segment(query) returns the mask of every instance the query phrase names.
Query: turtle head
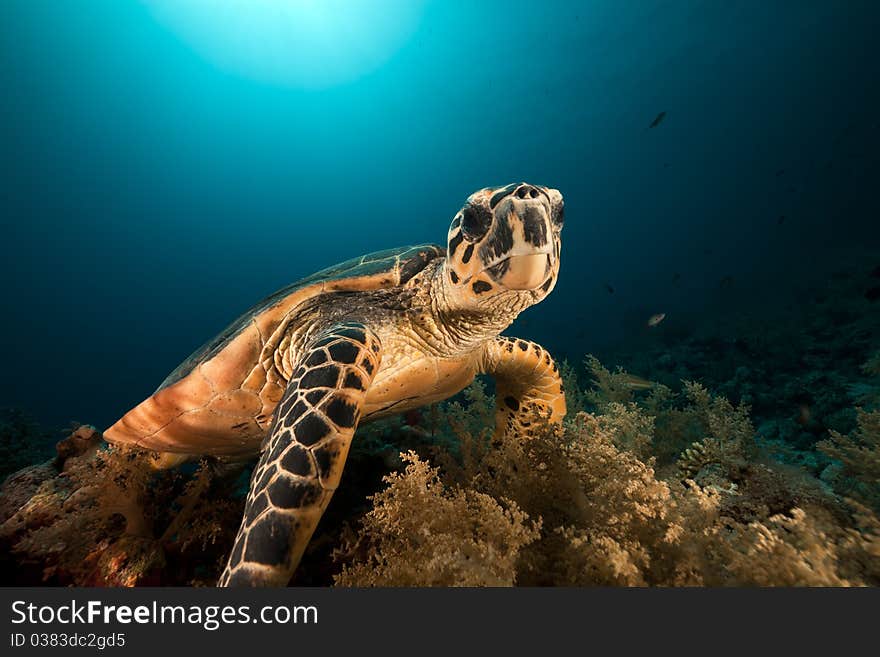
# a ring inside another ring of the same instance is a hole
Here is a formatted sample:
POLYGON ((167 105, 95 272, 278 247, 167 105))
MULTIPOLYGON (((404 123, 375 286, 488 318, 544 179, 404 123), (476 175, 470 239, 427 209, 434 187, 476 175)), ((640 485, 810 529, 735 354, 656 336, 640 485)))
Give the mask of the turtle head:
POLYGON ((446 269, 453 292, 461 303, 477 303, 504 294, 524 306, 539 302, 554 288, 559 268, 560 236, 564 218, 562 194, 556 189, 525 183, 515 183, 501 188, 487 188, 472 194, 453 220, 449 230, 446 269))

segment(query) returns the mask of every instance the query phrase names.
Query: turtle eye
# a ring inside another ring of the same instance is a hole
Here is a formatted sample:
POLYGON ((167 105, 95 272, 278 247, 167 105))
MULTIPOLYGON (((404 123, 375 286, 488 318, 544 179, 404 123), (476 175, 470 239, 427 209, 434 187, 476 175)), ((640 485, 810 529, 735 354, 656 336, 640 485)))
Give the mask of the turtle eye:
POLYGON ((561 229, 564 223, 564 205, 561 203, 552 209, 551 218, 553 223, 555 227, 561 229))
POLYGON ((489 210, 481 206, 468 205, 462 210, 461 219, 461 225, 462 233, 466 240, 473 242, 478 240, 484 236, 488 231, 492 222, 492 215, 489 210))

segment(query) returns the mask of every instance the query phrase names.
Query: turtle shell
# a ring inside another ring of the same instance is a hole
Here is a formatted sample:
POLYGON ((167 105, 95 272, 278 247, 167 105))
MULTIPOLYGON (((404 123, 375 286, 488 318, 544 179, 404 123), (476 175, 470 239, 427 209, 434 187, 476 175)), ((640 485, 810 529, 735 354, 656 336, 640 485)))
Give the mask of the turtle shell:
POLYGON ((132 444, 159 451, 191 454, 248 455, 257 450, 271 420, 272 411, 282 396, 286 383, 272 366, 278 346, 284 346, 285 327, 301 304, 324 293, 386 289, 406 283, 432 260, 446 253, 440 246, 425 244, 374 252, 319 271, 276 292, 250 308, 214 338, 195 351, 168 376, 151 396, 132 409, 104 433, 105 438, 111 442, 132 444))

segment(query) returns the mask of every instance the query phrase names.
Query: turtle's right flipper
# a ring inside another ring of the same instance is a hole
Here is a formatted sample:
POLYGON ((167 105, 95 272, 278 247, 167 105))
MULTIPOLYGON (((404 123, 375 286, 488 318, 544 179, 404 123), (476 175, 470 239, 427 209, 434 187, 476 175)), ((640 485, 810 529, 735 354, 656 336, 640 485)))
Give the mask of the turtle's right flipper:
POLYGON ((252 476, 243 519, 227 564, 218 582, 220 586, 283 586, 288 583, 318 522, 339 482, 367 390, 380 364, 381 348, 377 336, 363 324, 344 323, 320 334, 305 351, 275 411, 271 428, 252 476))
POLYGON ((548 352, 539 345, 529 341, 502 336, 486 344, 481 362, 481 371, 492 375, 496 381, 496 425, 493 440, 498 441, 506 434, 525 436, 530 435, 535 427, 534 423, 542 418, 552 424, 561 423, 566 413, 565 395, 561 377, 557 366, 548 352))

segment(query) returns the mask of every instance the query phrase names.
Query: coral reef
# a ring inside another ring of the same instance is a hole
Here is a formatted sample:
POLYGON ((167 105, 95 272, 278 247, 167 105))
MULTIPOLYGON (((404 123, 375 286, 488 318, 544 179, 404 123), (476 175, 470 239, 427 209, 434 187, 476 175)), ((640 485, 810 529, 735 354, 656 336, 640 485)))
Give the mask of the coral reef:
MULTIPOLYGON (((484 580, 469 572, 460 581, 530 585, 618 585, 809 586, 876 585, 880 582, 880 525, 869 509, 841 499, 815 479, 792 467, 763 461, 745 445, 753 437, 746 407, 709 394, 701 385, 689 383, 685 387, 686 405, 674 411, 707 432, 701 460, 685 452, 671 477, 662 478, 654 471, 654 457, 644 457, 652 441, 651 419, 638 404, 617 397, 618 389, 597 387, 587 398, 606 409, 606 414, 579 412, 560 430, 549 429, 527 441, 512 435, 490 449, 470 433, 464 434, 457 463, 437 471, 410 454, 406 470, 387 479, 388 487, 373 499, 374 503, 354 534, 361 549, 337 553, 344 565, 335 582, 346 585, 398 585, 448 583, 450 566, 443 554, 450 544, 474 544, 474 518, 465 501, 469 495, 496 514, 515 508, 517 523, 495 521, 483 540, 499 540, 507 533, 503 579, 483 566, 484 580), (449 499, 437 504, 452 487, 461 524, 449 524, 447 515, 455 507, 449 499), (431 504, 422 503, 430 494, 438 498, 431 504), (515 556, 515 571, 508 570, 515 556)), ((474 413, 481 417, 492 404, 488 397, 474 413)), ((461 551, 453 550, 447 557, 456 564, 461 551)), ((462 408, 455 408, 456 422, 463 423, 462 408)))
POLYGON ((835 469, 833 475, 824 474, 840 492, 857 499, 872 507, 876 511, 880 511, 880 411, 867 412, 859 409, 857 418, 858 428, 851 435, 844 435, 832 429, 829 439, 819 442, 817 446, 822 452, 839 462, 840 466, 835 469))
POLYGON ((57 458, 8 477, 0 491, 4 513, 0 533, 3 557, 0 561, 0 575, 5 584, 32 584, 119 586, 154 584, 212 584, 219 559, 223 558, 242 507, 240 500, 226 500, 230 488, 206 462, 190 475, 183 472, 156 472, 151 466, 152 454, 106 446, 94 427, 80 427, 57 446, 57 458))
MULTIPOLYGON (((569 410, 563 425, 493 440, 494 404, 492 388, 479 379, 452 400, 358 428, 341 485, 306 551, 293 583, 299 585, 386 586, 516 585, 715 586, 880 586, 880 401, 880 314, 865 312, 858 273, 844 272, 808 298, 810 312, 800 315, 789 307, 778 317, 729 319, 720 330, 699 329, 688 336, 650 333, 651 342, 608 361, 625 364, 608 370, 596 356, 587 356, 582 367, 560 362, 569 410)), ((0 579, 4 584, 103 585, 213 585, 240 520, 248 466, 208 460, 173 471, 155 471, 149 453, 108 447, 93 427, 79 426, 49 454, 51 440, 21 414, 0 415, 0 448, 9 476, 0 490, 0 579)))
MULTIPOLYGON (((664 324, 663 329, 624 340, 616 346, 597 354, 603 361, 616 363, 654 382, 678 389, 682 380, 697 381, 717 395, 748 406, 756 429, 755 441, 777 459, 806 469, 817 478, 834 461, 815 446, 833 430, 845 435, 856 428, 856 406, 870 411, 880 406, 880 308, 863 297, 865 286, 872 284, 876 261, 853 257, 820 280, 803 281, 803 289, 785 296, 775 294, 763 305, 750 299, 745 305, 732 298, 712 312, 682 319, 683 325, 664 324)), ((666 459, 672 458, 676 450, 671 450, 666 459)), ((658 418, 658 433, 663 431, 658 418)))
MULTIPOLYGON (((878 411, 860 411, 858 429, 848 435, 833 432, 819 446, 838 467, 831 487, 805 470, 780 462, 757 442, 746 404, 735 405, 696 382, 683 382, 680 393, 662 385, 634 388, 613 385, 629 376, 620 368, 589 390, 570 388, 570 412, 562 427, 549 427, 526 438, 513 435, 491 442, 494 399, 479 380, 459 398, 406 418, 394 418, 364 428, 359 445, 351 452, 346 481, 310 545, 294 583, 353 586, 550 585, 698 586, 880 585, 880 523, 876 518, 878 411), (407 452, 393 454, 395 444, 408 444, 407 452)), ((106 447, 93 427, 81 427, 58 445, 56 458, 8 478, 0 494, 5 510, 0 536, 5 549, 2 567, 5 582, 94 585, 212 584, 228 551, 241 509, 242 483, 217 463, 203 462, 190 471, 156 472, 147 453, 106 447)), ((606 371, 595 358, 586 359, 587 371, 605 377, 606 371)))
POLYGON ((385 477, 386 489, 372 496, 373 507, 362 520, 362 531, 350 534, 340 553, 349 560, 335 580, 340 585, 378 586, 502 586, 515 584, 517 559, 522 548, 538 538, 538 527, 512 502, 469 489, 449 488, 442 483, 437 469, 431 467, 413 452, 402 455, 406 465, 404 473, 394 473, 385 477))

